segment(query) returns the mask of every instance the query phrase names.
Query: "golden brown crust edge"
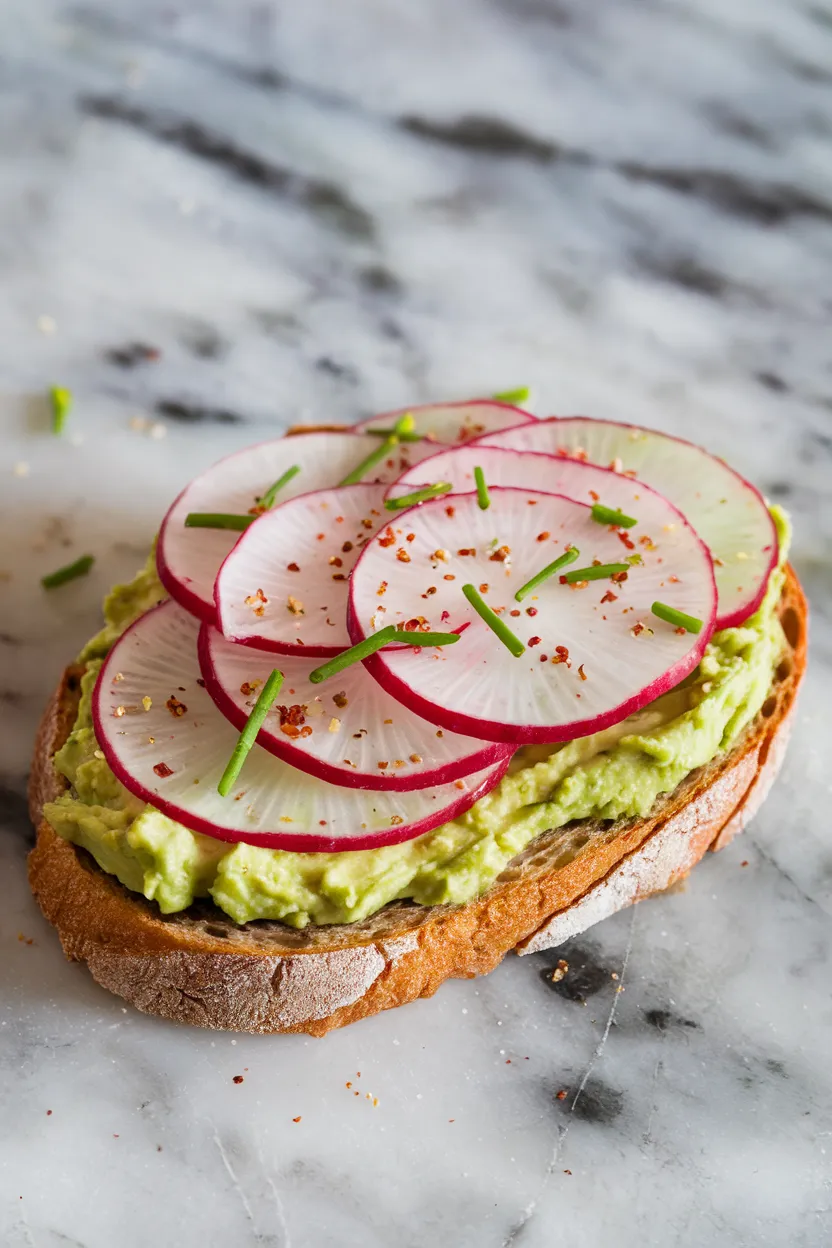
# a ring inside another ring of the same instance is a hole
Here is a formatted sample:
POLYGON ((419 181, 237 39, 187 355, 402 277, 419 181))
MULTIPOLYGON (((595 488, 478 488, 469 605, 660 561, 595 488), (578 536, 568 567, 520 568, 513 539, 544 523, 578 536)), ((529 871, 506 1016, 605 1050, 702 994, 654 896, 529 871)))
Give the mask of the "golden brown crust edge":
POLYGON ((806 657, 807 605, 795 573, 789 567, 779 610, 790 649, 780 666, 770 700, 735 750, 688 780, 649 819, 627 822, 617 835, 574 842, 566 862, 558 862, 560 842, 547 834, 515 861, 484 896, 461 907, 394 907, 387 925, 370 922, 314 931, 309 939, 278 924, 235 925, 159 914, 159 910, 100 870, 88 856, 57 836, 42 818, 42 806, 64 788, 50 761, 71 728, 77 703, 78 670, 69 668, 46 710, 37 739, 30 784, 30 809, 39 834, 29 860, 29 881, 44 915, 57 929, 68 959, 85 961, 98 982, 143 1011, 202 1026, 256 1032, 304 1032, 315 1035, 432 993, 448 977, 472 977, 493 969, 512 948, 523 954, 556 945, 617 909, 674 883, 710 848, 718 849, 744 827, 766 794, 782 760, 806 657))

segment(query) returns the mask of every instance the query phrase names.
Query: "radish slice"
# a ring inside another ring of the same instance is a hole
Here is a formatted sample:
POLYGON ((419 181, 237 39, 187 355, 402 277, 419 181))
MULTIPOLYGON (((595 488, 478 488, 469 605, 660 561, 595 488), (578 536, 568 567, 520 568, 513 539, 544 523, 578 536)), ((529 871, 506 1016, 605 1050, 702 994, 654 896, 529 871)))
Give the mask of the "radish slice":
POLYGON ((385 485, 356 485, 304 494, 261 516, 242 536, 221 566, 213 591, 220 631, 230 640, 282 654, 302 652, 310 658, 329 657, 350 645, 346 622, 348 576, 366 541, 384 524, 386 513, 383 504, 385 485))
MULTIPOLYGON (((297 464, 301 471, 282 489, 278 497, 279 504, 308 491, 336 485, 368 455, 371 439, 357 437, 354 433, 315 432, 282 438, 252 446, 221 460, 191 482, 177 497, 164 519, 157 544, 157 566, 160 579, 171 596, 192 613, 203 619, 214 620, 213 587, 221 564, 238 540, 239 532, 184 527, 187 515, 192 512, 215 512, 246 514, 255 509, 259 497, 289 468, 297 464)), ((393 480, 402 469, 399 460, 378 466, 367 476, 372 480, 393 480)))
POLYGON ((719 599, 716 627, 720 629, 739 624, 757 609, 764 595, 771 572, 778 560, 778 541, 773 519, 760 492, 721 460, 696 445, 650 429, 582 417, 542 420, 531 426, 484 437, 486 444, 578 457, 631 474, 673 500, 712 551, 719 599))
MULTIPOLYGON (((302 771, 338 785, 363 789, 408 791, 444 784, 507 759, 513 753, 511 747, 435 730, 435 725, 412 713, 386 693, 359 662, 347 668, 341 674, 317 685, 309 681, 310 663, 303 657, 292 655, 278 661, 284 677, 278 708, 268 716, 257 740, 266 750, 302 771)), ((246 724, 258 694, 275 665, 269 657, 230 643, 212 625, 202 624, 198 648, 200 666, 209 693, 224 716, 239 730, 246 724)))
POLYGON ((418 791, 378 793, 333 785, 298 771, 255 745, 247 758, 233 795, 223 799, 216 787, 237 741, 237 732, 218 710, 202 683, 197 654, 198 621, 170 600, 140 617, 115 644, 101 670, 93 698, 95 735, 108 763, 126 789, 183 825, 221 840, 296 851, 333 852, 384 845, 412 839, 462 813, 496 784, 508 766, 507 758, 464 779, 418 791))
POLYGON ((420 436, 421 441, 402 441, 397 449, 402 472, 433 454, 437 445, 462 445, 476 438, 503 430, 524 426, 537 421, 536 417, 520 408, 493 400, 474 400, 447 404, 436 404, 402 409, 373 417, 354 426, 355 433, 366 433, 371 430, 391 429, 397 419, 406 414, 412 415, 414 422, 413 434, 420 436))
POLYGON ((405 472, 392 484, 386 487, 386 498, 392 500, 403 497, 423 486, 450 481, 455 493, 475 492, 474 469, 481 466, 488 485, 521 487, 558 494, 587 503, 600 502, 610 507, 626 509, 633 506, 633 489, 629 480, 608 469, 546 453, 511 450, 478 444, 441 450, 405 472))
POLYGON ((379 585, 387 581, 385 624, 422 615, 426 627, 450 629, 469 624, 458 644, 438 652, 380 651, 365 662, 374 677, 400 702, 444 728, 485 739, 512 743, 561 741, 589 734, 618 722, 677 684, 697 665, 713 629, 716 601, 712 565, 707 549, 681 514, 659 495, 633 482, 635 525, 626 531, 595 522, 589 506, 559 496, 504 487, 490 487, 490 507, 482 511, 475 495, 448 495, 403 512, 396 527, 407 544, 383 546, 373 539, 355 565, 350 584, 351 632, 355 643, 374 631, 379 585), (621 584, 607 578, 574 588, 553 575, 519 604, 513 594, 572 544, 581 554, 571 573, 593 564, 633 563, 621 584), (463 596, 464 583, 471 582, 527 649, 516 659, 463 596), (656 599, 703 622, 699 635, 679 631, 650 614, 656 599), (405 548, 408 562, 396 557, 405 548))

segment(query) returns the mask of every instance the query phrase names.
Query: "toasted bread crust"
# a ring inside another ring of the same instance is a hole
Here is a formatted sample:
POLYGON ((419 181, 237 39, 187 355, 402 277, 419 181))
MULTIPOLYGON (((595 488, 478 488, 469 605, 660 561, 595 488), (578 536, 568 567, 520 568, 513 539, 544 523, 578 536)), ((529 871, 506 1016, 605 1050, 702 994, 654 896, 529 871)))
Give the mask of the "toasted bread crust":
POLYGON ((523 954, 554 946, 616 910, 676 882, 709 848, 718 849, 743 828, 767 793, 782 760, 806 658, 807 604, 794 572, 789 567, 779 610, 790 649, 779 666, 770 698, 733 750, 687 778, 674 793, 658 801, 650 818, 607 825, 588 823, 541 835, 515 859, 483 896, 462 906, 425 907, 397 902, 361 923, 296 931, 278 923, 258 922, 237 927, 212 905, 200 904, 181 914, 163 917, 157 907, 100 870, 89 855, 57 836, 42 816, 43 805, 66 787, 51 763, 75 720, 80 669, 69 668, 46 709, 37 739, 30 783, 30 810, 39 834, 29 860, 29 881, 44 915, 57 929, 68 959, 85 961, 98 982, 143 1011, 202 1026, 253 1032, 303 1032, 315 1035, 432 993, 449 977, 471 977, 491 971, 512 948, 523 954))

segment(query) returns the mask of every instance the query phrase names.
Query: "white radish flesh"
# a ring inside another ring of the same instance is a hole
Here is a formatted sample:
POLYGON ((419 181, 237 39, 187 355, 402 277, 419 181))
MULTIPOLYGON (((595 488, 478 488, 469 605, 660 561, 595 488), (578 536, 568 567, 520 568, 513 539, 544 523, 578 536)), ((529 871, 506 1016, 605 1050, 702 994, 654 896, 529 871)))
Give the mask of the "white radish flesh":
POLYGON ((203 624, 199 639, 200 666, 208 691, 221 711, 237 729, 241 730, 276 662, 285 677, 276 708, 268 715, 257 740, 264 748, 298 769, 338 785, 368 789, 409 791, 447 783, 509 758, 512 748, 444 731, 408 710, 384 691, 359 661, 318 685, 309 681, 310 661, 293 654, 273 661, 269 656, 226 641, 214 626, 203 624))
MULTIPOLYGON (((374 439, 356 436, 353 432, 316 432, 281 438, 247 448, 223 459, 193 480, 177 497, 162 523, 157 548, 157 565, 160 578, 170 595, 189 611, 203 619, 214 620, 213 586, 220 566, 239 538, 239 531, 185 527, 188 513, 256 514, 258 500, 285 471, 296 464, 301 469, 280 492, 276 501, 281 503, 300 494, 337 485, 373 450, 374 439)), ((367 472, 367 481, 394 480, 401 470, 400 461, 391 459, 367 472)))
POLYGON ((242 536, 224 562, 217 577, 214 593, 218 625, 227 639, 277 653, 302 653, 311 658, 329 657, 350 645, 346 622, 348 576, 365 543, 384 523, 386 513, 382 502, 386 486, 361 484, 300 495, 261 516, 242 536))
POLYGON ((430 629, 452 629, 467 625, 459 643, 437 652, 380 651, 365 662, 372 674, 396 699, 445 729, 508 743, 561 741, 588 734, 622 720, 680 682, 697 664, 713 629, 716 599, 711 560, 703 543, 671 503, 634 482, 632 513, 639 522, 627 531, 596 522, 588 506, 554 495, 502 487, 491 487, 489 510, 480 509, 476 495, 452 495, 420 504, 397 518, 395 543, 387 547, 373 539, 354 568, 350 587, 351 631, 355 643, 374 632, 379 602, 377 587, 386 581, 386 625, 421 616, 430 629), (570 546, 578 547, 579 560, 563 574, 594 564, 631 563, 623 580, 594 580, 574 588, 553 575, 519 604, 513 594, 570 546), (527 648, 516 659, 463 596, 464 583, 471 583, 527 648), (699 634, 684 632, 653 617, 650 606, 657 600, 702 621, 699 634))
POLYGON ((293 768, 254 744, 230 796, 223 798, 216 789, 239 735, 214 704, 203 684, 197 656, 198 620, 170 600, 146 613, 117 640, 102 668, 92 701, 96 738, 112 770, 129 791, 188 828, 227 841, 291 850, 337 852, 410 840, 457 816, 497 783, 509 763, 506 759, 463 779, 413 792, 376 792, 333 785, 293 768))
POLYGON ((719 600, 716 627, 721 629, 741 623, 758 608, 778 557, 777 531, 766 503, 756 488, 718 458, 690 442, 650 429, 582 417, 542 420, 535 425, 484 437, 486 444, 571 456, 633 475, 669 498, 682 512, 712 552, 719 600))

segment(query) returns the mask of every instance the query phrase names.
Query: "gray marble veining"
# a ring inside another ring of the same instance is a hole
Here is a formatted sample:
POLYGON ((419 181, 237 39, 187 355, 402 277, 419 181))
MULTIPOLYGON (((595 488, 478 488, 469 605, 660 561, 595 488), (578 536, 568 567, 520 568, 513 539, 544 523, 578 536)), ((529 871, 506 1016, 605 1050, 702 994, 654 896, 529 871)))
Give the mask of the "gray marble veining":
POLYGON ((827 2, 680 0, 421 0, 164 3, 7 0, 0 63, 0 359, 0 862, 0 1242, 7 1246, 191 1244, 369 1246, 824 1245, 832 1239, 830 704, 832 700, 832 356, 832 11, 827 2), (686 889, 615 917, 568 947, 569 976, 551 983, 552 955, 510 959, 486 980, 446 984, 436 997, 319 1040, 209 1036, 130 1013, 63 957, 25 886, 25 775, 37 715, 63 664, 97 626, 99 596, 140 562, 166 505, 185 480, 224 452, 304 419, 349 419, 404 403, 484 393, 532 383, 540 410, 627 418, 691 436, 726 456, 795 516, 794 560, 813 601, 813 661, 783 777, 747 836, 697 869, 686 889), (45 599, 38 576, 88 548, 98 555, 92 576, 45 599), (51 439, 43 394, 53 380, 75 391, 69 439, 51 439))

